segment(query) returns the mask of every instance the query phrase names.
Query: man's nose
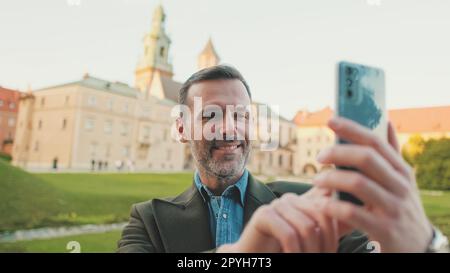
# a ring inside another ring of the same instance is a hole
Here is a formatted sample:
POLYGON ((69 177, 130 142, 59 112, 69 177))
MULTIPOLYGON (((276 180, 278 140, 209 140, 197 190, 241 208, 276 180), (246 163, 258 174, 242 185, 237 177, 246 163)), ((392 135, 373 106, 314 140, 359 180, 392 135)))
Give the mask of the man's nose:
POLYGON ((236 125, 234 120, 232 118, 226 117, 223 120, 222 124, 219 127, 219 132, 223 137, 225 139, 229 139, 227 140, 233 139, 236 137, 237 133, 236 125))

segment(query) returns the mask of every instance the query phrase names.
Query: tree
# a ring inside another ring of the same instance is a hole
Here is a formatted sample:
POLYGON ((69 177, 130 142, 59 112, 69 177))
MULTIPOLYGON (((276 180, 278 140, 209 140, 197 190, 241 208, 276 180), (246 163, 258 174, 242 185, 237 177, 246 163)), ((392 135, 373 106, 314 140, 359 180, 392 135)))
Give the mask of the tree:
POLYGON ((416 165, 415 164, 416 157, 423 152, 425 142, 421 135, 416 134, 414 135, 413 135, 409 138, 407 143, 403 146, 402 151, 402 155, 407 162, 412 166, 416 165))
POLYGON ((414 163, 416 169, 417 181, 420 188, 423 188, 439 190, 450 190, 450 138, 442 138, 437 140, 432 139, 424 142, 423 151, 415 156, 414 163))

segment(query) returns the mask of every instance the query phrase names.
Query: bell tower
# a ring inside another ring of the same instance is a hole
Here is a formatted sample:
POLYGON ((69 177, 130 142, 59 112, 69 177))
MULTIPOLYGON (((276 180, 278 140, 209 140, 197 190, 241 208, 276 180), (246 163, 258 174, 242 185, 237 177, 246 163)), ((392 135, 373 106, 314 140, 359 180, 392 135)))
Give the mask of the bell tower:
POLYGON ((154 74, 157 70, 162 76, 172 78, 173 74, 172 65, 169 60, 169 49, 171 41, 165 30, 165 21, 166 17, 163 8, 160 4, 154 10, 152 22, 151 31, 145 35, 143 39, 144 51, 138 62, 135 72, 135 87, 143 92, 147 91, 151 83, 154 74))

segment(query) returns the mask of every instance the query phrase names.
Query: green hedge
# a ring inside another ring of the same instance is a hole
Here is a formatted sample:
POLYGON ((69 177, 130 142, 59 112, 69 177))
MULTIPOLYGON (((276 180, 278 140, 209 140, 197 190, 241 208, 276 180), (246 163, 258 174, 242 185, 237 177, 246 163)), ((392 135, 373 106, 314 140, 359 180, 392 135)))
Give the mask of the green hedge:
POLYGON ((418 154, 414 161, 414 165, 416 168, 417 181, 420 188, 438 190, 450 190, 450 138, 443 138, 437 140, 433 139, 425 141, 422 152, 418 154))

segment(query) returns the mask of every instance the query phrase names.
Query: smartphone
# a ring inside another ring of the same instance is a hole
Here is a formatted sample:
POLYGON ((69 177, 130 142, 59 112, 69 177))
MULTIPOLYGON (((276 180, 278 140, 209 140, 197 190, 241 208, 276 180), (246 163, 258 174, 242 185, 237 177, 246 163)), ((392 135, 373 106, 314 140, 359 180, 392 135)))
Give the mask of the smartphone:
MULTIPOLYGON (((342 61, 337 64, 337 80, 336 115, 342 117, 352 120, 368 128, 381 138, 387 140, 387 122, 385 102, 385 75, 383 69, 360 64, 342 61)), ((347 192, 337 192, 337 195, 340 200, 348 201, 363 206, 363 202, 347 192)), ((358 171, 358 170, 344 166, 336 166, 337 168, 358 171)), ((336 141, 341 144, 347 144, 347 141, 338 138, 336 141)))

